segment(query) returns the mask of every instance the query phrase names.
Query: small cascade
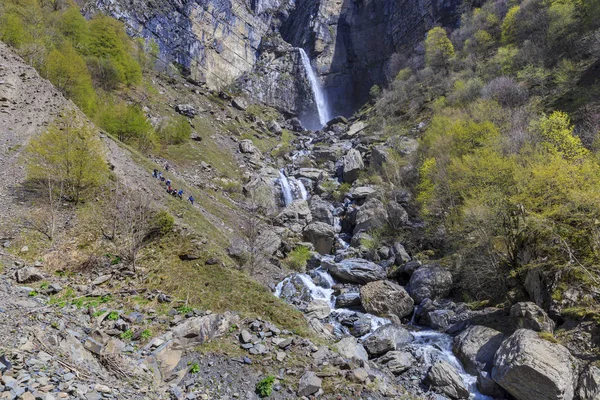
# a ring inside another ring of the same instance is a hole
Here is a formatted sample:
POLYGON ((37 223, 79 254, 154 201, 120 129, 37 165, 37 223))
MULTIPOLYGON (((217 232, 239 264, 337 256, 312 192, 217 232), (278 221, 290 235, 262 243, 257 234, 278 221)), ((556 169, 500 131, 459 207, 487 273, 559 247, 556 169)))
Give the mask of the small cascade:
POLYGON ((327 101, 321 85, 313 69, 309 59, 303 48, 299 48, 301 59, 309 80, 317 108, 320 123, 323 128, 331 118, 330 118, 327 101))
POLYGON ((281 188, 283 196, 283 198, 285 206, 287 206, 292 203, 293 199, 294 199, 290 185, 288 179, 284 173, 283 170, 280 170, 279 175, 279 181, 281 188))
POLYGON ((307 200, 308 198, 308 193, 305 186, 301 180, 298 180, 298 186, 300 191, 301 197, 303 200, 307 200))

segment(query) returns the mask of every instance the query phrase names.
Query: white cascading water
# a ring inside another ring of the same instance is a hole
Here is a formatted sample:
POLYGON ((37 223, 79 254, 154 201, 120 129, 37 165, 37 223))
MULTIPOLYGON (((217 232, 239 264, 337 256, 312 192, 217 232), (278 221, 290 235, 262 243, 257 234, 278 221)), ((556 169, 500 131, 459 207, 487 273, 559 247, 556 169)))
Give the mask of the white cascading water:
POLYGON ((283 170, 280 170, 279 175, 279 182, 282 190, 284 203, 286 207, 287 206, 292 203, 293 199, 294 199, 293 196, 292 192, 288 179, 284 173, 283 170))
POLYGON ((321 126, 325 126, 330 119, 327 101, 320 82, 317 77, 313 69, 309 59, 303 48, 299 48, 300 53, 302 62, 307 74, 310 83, 317 109, 321 126))
POLYGON ((307 200, 308 198, 308 193, 305 186, 301 180, 298 180, 298 186, 300 191, 301 197, 303 200, 307 200))

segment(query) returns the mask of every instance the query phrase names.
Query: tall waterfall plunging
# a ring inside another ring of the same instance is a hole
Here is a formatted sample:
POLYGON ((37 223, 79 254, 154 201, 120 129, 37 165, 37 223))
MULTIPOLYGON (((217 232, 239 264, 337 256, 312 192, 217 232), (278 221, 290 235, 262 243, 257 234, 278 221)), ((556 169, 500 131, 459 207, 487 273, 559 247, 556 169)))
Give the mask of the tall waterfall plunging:
POLYGON ((321 126, 322 127, 331 119, 329 113, 327 101, 321 85, 313 69, 309 59, 305 51, 300 47, 299 50, 304 68, 305 68, 310 83, 317 109, 321 126))

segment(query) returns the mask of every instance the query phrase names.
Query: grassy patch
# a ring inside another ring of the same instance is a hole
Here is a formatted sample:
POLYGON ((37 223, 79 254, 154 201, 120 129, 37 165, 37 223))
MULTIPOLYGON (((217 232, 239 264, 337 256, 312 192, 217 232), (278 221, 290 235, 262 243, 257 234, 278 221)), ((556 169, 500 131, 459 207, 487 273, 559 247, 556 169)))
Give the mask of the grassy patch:
POLYGON ((309 249, 303 246, 298 246, 293 250, 289 253, 284 262, 288 267, 294 270, 301 272, 305 272, 307 261, 311 258, 311 253, 309 249))

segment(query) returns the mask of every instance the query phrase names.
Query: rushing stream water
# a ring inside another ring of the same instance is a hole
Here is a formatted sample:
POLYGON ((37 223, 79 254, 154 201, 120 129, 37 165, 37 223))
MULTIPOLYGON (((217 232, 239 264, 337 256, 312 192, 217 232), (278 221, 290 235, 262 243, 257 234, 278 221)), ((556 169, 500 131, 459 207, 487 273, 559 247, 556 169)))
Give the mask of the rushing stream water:
MULTIPOLYGON (((450 335, 440 332, 414 326, 410 326, 410 331, 415 341, 407 345, 407 349, 412 353, 428 368, 439 360, 447 361, 458 373, 471 394, 470 400, 492 400, 492 398, 479 393, 476 387, 476 377, 466 373, 463 367, 452 351, 453 339, 450 335)), ((333 331, 336 336, 350 335, 349 330, 341 323, 344 319, 356 316, 359 311, 342 308, 335 308, 336 299, 332 287, 336 283, 332 276, 321 266, 309 272, 318 279, 313 279, 309 274, 294 274, 286 278, 277 285, 275 290, 274 295, 281 298, 285 298, 286 286, 302 287, 308 295, 307 301, 320 299, 327 301, 331 308, 331 313, 326 320, 333 325, 333 331)), ((381 326, 391 323, 388 319, 365 313, 361 313, 370 320, 370 331, 358 339, 363 340, 381 326)))

